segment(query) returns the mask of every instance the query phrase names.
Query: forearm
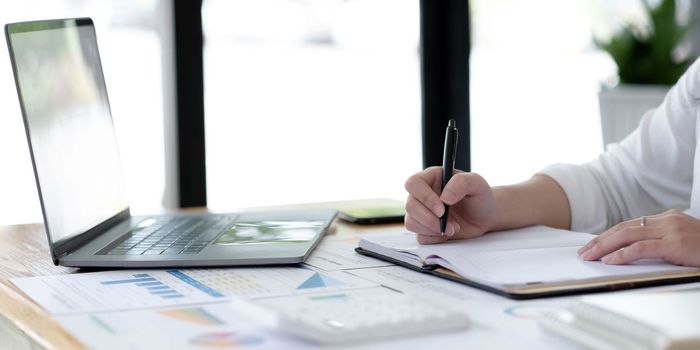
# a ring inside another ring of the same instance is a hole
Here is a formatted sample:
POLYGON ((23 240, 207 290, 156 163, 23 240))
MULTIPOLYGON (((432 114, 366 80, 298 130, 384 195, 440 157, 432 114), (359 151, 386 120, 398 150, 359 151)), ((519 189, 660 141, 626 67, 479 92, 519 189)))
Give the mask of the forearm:
POLYGON ((546 175, 536 175, 522 183, 506 186, 494 187, 493 192, 496 204, 495 223, 491 230, 493 231, 528 226, 537 224, 564 229, 569 229, 571 224, 571 216, 570 207, 566 194, 556 181, 546 175))

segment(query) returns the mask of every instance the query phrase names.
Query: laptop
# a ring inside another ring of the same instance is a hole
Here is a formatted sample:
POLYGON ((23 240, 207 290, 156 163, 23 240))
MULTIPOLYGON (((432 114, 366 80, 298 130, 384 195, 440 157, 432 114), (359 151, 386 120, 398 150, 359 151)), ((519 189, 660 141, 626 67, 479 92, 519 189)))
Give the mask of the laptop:
POLYGON ((88 17, 6 24, 5 31, 42 209, 45 227, 54 264, 75 267, 115 267, 119 268, 262 265, 299 263, 304 261, 323 236, 336 214, 335 210, 317 209, 247 212, 223 214, 204 213, 132 216, 128 205, 118 149, 93 23, 88 17))

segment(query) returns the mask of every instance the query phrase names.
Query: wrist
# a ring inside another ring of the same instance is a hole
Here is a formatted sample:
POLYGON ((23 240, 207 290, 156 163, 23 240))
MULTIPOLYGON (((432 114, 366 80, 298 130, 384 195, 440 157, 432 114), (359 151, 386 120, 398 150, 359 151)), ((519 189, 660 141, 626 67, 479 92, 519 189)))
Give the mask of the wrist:
POLYGON ((488 231, 496 231, 519 227, 517 218, 512 206, 515 196, 514 185, 507 186, 497 186, 492 189, 495 203, 492 224, 488 231))
POLYGON ((527 181, 513 185, 494 187, 493 192, 495 200, 494 221, 490 231, 500 230, 535 225, 544 225, 558 228, 569 229, 571 216, 568 200, 564 191, 554 179, 544 175, 535 175, 527 181))

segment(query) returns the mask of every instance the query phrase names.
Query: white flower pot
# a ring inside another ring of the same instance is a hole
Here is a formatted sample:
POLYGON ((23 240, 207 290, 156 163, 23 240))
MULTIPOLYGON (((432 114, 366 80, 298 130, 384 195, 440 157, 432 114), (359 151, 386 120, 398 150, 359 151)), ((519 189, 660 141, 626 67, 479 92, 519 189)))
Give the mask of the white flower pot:
POLYGON ((604 146, 621 141, 625 137, 633 131, 638 125, 643 115, 649 110, 656 107, 661 104, 666 94, 669 90, 671 86, 655 85, 628 85, 624 84, 611 88, 603 88, 599 94, 599 102, 604 146))

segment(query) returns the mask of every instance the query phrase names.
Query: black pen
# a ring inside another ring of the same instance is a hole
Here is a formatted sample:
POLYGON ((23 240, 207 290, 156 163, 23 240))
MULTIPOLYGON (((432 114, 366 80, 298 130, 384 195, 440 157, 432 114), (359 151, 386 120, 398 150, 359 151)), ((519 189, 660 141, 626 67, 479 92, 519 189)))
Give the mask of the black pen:
MULTIPOLYGON (((443 167, 441 192, 452 177, 454 170, 457 149, 456 149, 458 137, 458 130, 456 127, 456 123, 454 119, 450 119, 446 131, 444 144, 443 161, 442 167, 443 167)), ((444 213, 440 218, 440 229, 441 235, 445 233, 447 222, 448 220, 449 206, 445 205, 445 209, 444 213)))

